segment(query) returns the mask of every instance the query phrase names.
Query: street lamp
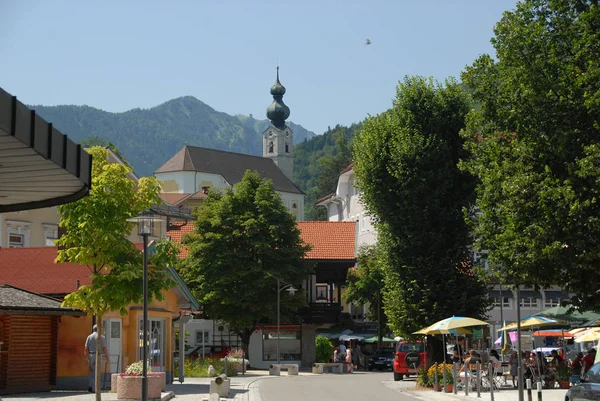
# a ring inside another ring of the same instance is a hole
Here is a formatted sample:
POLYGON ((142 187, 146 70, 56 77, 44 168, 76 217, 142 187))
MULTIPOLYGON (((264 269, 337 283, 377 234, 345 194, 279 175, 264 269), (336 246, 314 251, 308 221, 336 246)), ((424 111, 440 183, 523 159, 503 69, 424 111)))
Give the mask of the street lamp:
POLYGON ((277 358, 277 364, 280 364, 280 294, 282 290, 287 290, 292 297, 297 290, 293 285, 288 284, 281 288, 281 281, 278 277, 277 280, 277 344, 277 352, 276 350, 277 358))
POLYGON ((143 239, 143 323, 142 327, 143 333, 143 339, 142 360, 143 364, 142 381, 142 401, 148 401, 148 396, 147 366, 148 362, 147 348, 148 340, 148 329, 147 325, 148 317, 148 261, 147 257, 148 237, 153 233, 154 227, 154 223, 163 221, 164 220, 154 217, 150 212, 142 212, 137 217, 129 219, 126 221, 137 223, 138 227, 138 233, 143 239))

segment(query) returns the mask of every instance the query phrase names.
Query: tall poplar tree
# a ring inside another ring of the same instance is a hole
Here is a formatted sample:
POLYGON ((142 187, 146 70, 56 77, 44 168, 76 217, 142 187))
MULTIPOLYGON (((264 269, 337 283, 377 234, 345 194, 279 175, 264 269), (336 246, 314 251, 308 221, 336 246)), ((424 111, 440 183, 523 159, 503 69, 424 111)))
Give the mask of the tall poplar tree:
MULTIPOLYGON (((409 77, 398 85, 396 99, 391 110, 366 120, 362 131, 357 138, 354 151, 355 171, 362 198, 369 213, 374 216, 380 242, 385 254, 384 273, 384 304, 389 326, 398 334, 406 336, 434 322, 454 315, 484 318, 489 307, 489 301, 486 285, 474 274, 471 264, 472 255, 470 231, 463 218, 463 208, 469 208, 474 199, 474 178, 458 169, 457 162, 466 155, 459 133, 465 124, 465 118, 471 107, 470 98, 460 85, 450 79, 444 86, 422 77, 409 77)), ((444 358, 441 343, 431 339, 431 357, 438 360, 444 358)))

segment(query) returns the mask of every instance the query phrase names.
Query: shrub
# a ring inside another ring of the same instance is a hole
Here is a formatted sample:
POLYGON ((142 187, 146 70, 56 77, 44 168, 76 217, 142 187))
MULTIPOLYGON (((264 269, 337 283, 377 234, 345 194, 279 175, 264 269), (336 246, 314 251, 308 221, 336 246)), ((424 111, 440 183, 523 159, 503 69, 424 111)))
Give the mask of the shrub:
POLYGON ((416 382, 417 386, 426 387, 433 385, 429 383, 428 373, 424 366, 421 366, 418 368, 416 382))
POLYGON ((332 344, 329 339, 323 336, 316 336, 316 362, 321 363, 326 363, 330 361, 333 355, 334 348, 332 344))

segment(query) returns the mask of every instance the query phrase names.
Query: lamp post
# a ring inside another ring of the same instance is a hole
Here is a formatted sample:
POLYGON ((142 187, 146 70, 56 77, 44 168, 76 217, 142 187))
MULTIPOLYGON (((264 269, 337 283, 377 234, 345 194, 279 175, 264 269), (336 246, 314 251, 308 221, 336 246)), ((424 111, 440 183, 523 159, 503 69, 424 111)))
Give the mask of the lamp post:
POLYGON ((148 246, 148 237, 153 233, 154 227, 154 223, 163 221, 162 219, 156 218, 150 213, 146 212, 142 212, 137 217, 129 219, 126 221, 137 223, 138 227, 138 233, 143 239, 143 320, 142 329, 143 333, 142 352, 143 371, 142 372, 142 401, 148 401, 148 388, 147 373, 148 357, 147 353, 148 343, 148 329, 147 325, 148 321, 148 260, 147 256, 148 246))
POLYGON ((280 364, 280 294, 282 290, 287 290, 292 297, 297 290, 293 285, 288 284, 281 288, 281 281, 278 277, 277 280, 277 344, 277 348, 276 352, 277 358, 277 364, 280 364))

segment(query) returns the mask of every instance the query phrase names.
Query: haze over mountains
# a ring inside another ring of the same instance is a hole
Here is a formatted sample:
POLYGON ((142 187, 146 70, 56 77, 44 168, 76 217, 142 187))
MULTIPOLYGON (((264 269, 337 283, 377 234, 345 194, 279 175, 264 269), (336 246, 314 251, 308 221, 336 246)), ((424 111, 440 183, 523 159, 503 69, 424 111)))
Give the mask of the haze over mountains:
MULTIPOLYGON (((186 144, 196 146, 255 155, 262 155, 262 133, 271 122, 267 119, 259 120, 243 115, 232 116, 215 110, 191 95, 171 100, 150 109, 134 109, 121 113, 111 113, 93 107, 68 105, 52 106, 35 105, 30 107, 64 134, 76 142, 81 142, 88 137, 96 137, 113 143, 133 167, 138 176, 149 176, 186 144)), ((301 126, 288 121, 288 125, 294 130, 294 140, 296 144, 315 136, 315 133, 307 130, 301 126)))

